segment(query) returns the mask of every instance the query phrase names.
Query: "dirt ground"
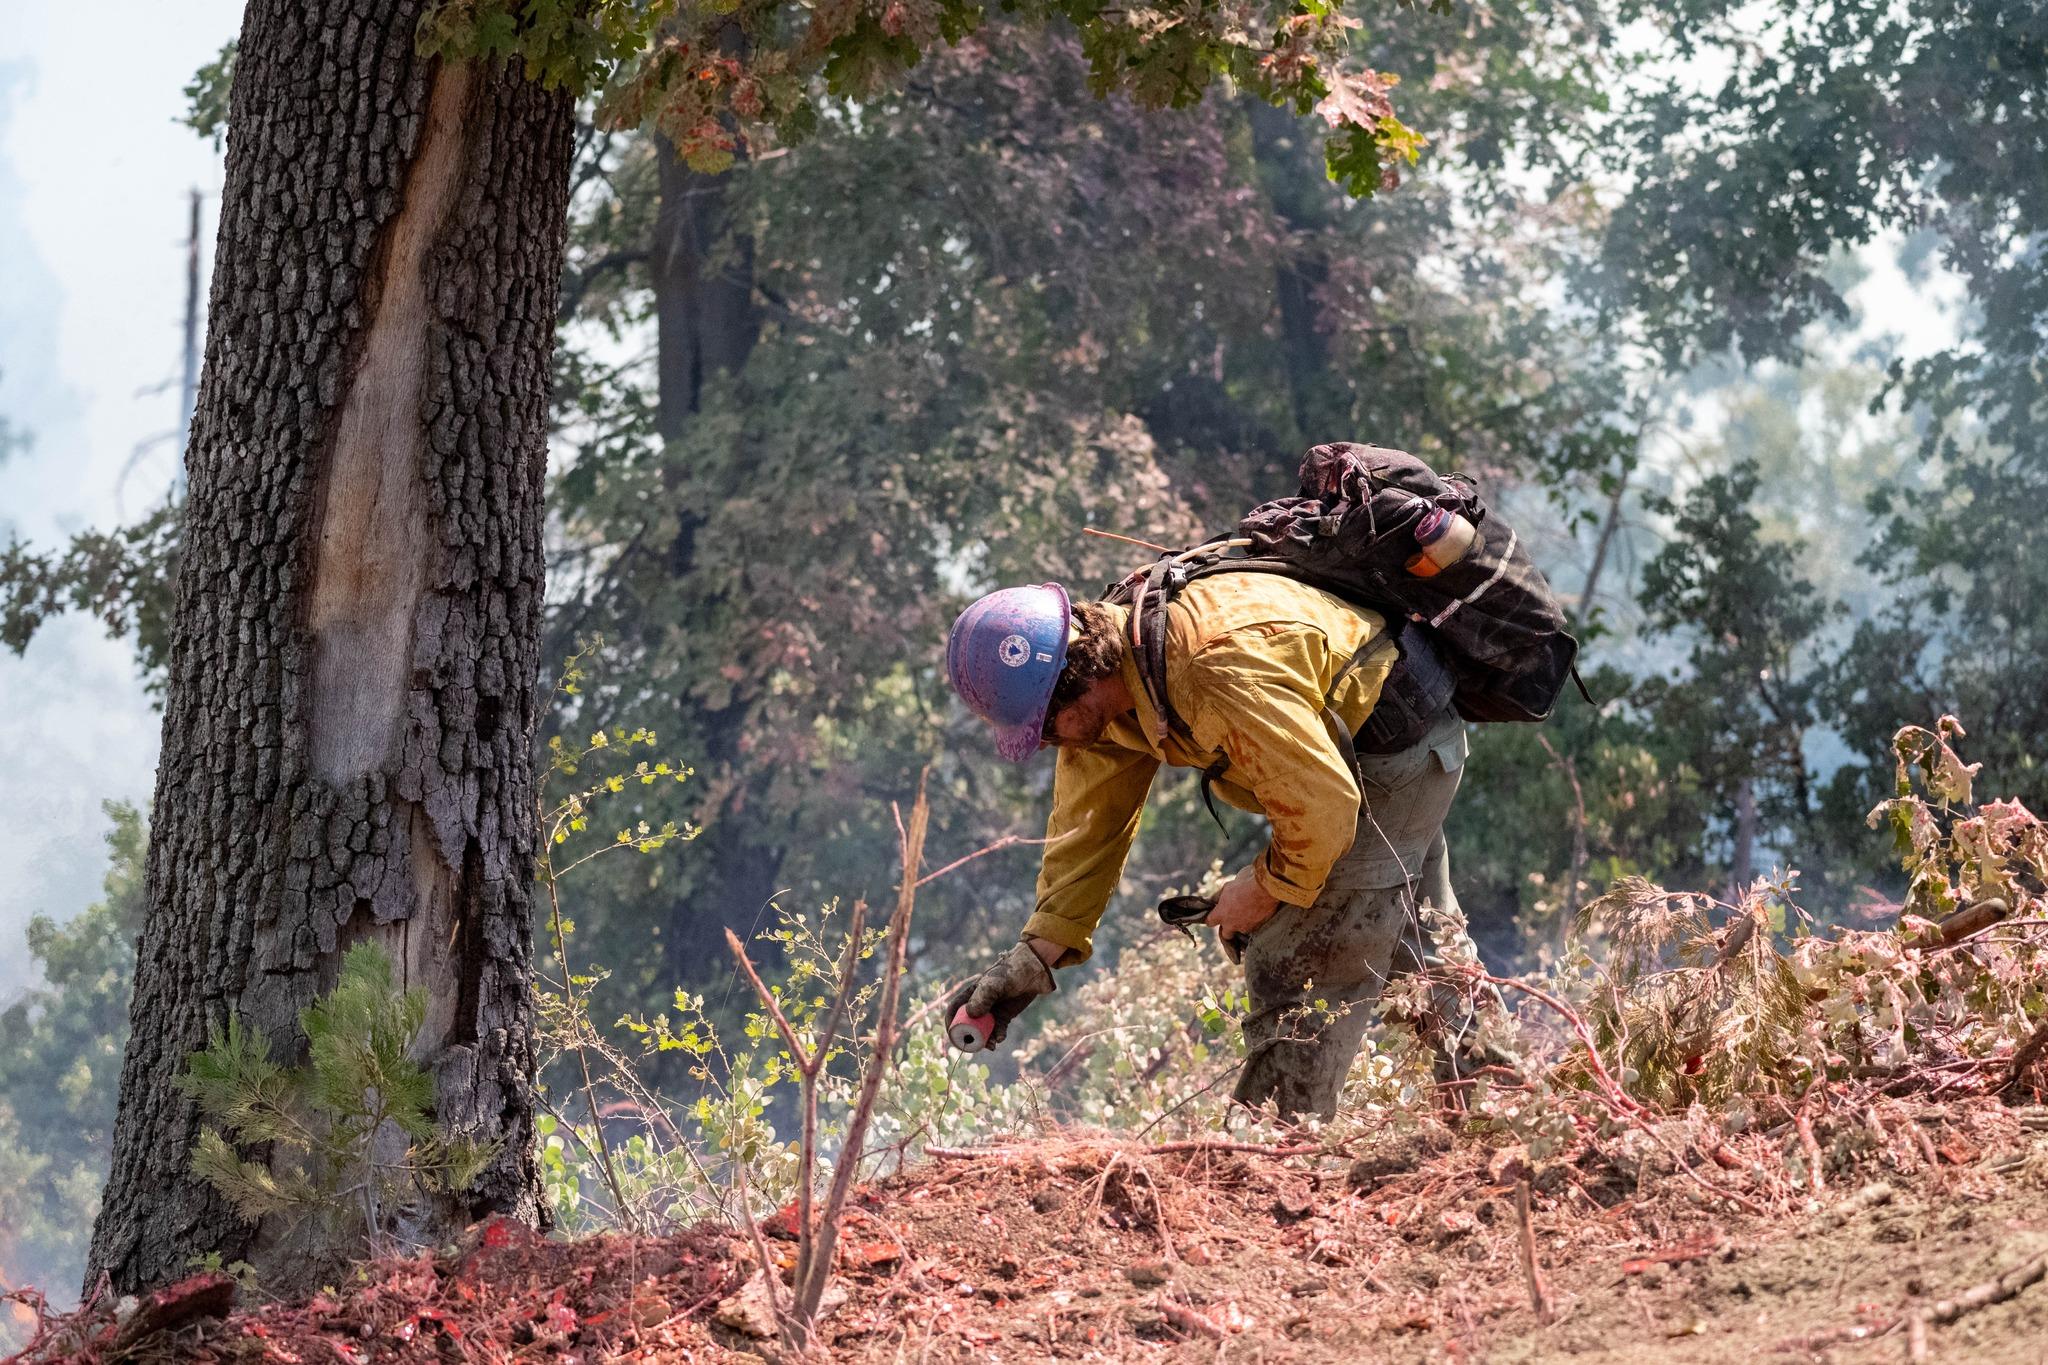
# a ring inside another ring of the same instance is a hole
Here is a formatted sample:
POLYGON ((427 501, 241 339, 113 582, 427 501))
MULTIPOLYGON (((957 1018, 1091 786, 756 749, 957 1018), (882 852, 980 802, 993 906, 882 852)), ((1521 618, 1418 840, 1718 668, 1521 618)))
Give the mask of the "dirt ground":
MULTIPOLYGON (((821 1327, 833 1361, 1623 1362, 1872 1361, 2048 1361, 2048 1282, 2018 1284, 2011 1298, 1942 1320, 1941 1302, 2048 1259, 2048 1119, 1981 1100, 1943 1107, 1897 1105, 1815 1125, 1824 1185, 1811 1192, 1794 1131, 1725 1137, 1667 1124, 1654 1145, 1634 1133, 1600 1134, 1572 1160, 1542 1160, 1439 1130, 1386 1136, 1343 1157, 1308 1158, 1083 1136, 944 1157, 859 1191, 841 1243, 844 1302, 821 1327), (1529 1182, 1529 1233, 1552 1314, 1540 1322, 1523 1262, 1517 1188, 1529 1182), (1726 1194, 1762 1211, 1736 1213, 1726 1194)), ((746 1331, 749 1245, 708 1229, 676 1239, 542 1241, 508 1224, 490 1224, 461 1248, 368 1268, 362 1282, 308 1303, 181 1316, 178 1304, 146 1305, 166 1326, 149 1340, 105 1317, 51 1333, 31 1359, 322 1362, 501 1360, 741 1362, 771 1351, 746 1331)), ((771 1221, 769 1247, 787 1263, 794 1246, 771 1221)))
MULTIPOLYGON (((1909 1121, 1940 1137, 1933 1168, 1897 1128, 1895 1160, 1865 1150, 1858 1169, 1790 1212, 1736 1216, 1703 1208, 1687 1178, 1646 1172, 1637 1190, 1615 1169, 1537 1168, 1530 1226, 1556 1320, 1538 1323, 1521 1260, 1513 1187, 1517 1153, 1457 1147, 1424 1158, 1397 1150, 1344 1168, 1302 1173, 1265 1158, 1214 1152, 1143 1154, 1118 1144, 950 1161, 877 1192, 911 1259, 868 1277, 828 1328, 833 1357, 844 1361, 1110 1359, 1265 1361, 1734 1362, 1762 1357, 1844 1362, 1908 1359, 1902 1315, 1916 1304, 1949 1298, 2048 1252, 2048 1136, 1990 1116, 1969 1115, 1967 1143, 1949 1127, 1964 1116, 1938 1113, 1909 1121)), ((1926 1359, 1980 1362, 2048 1361, 2048 1283, 1926 1331, 1926 1359)))

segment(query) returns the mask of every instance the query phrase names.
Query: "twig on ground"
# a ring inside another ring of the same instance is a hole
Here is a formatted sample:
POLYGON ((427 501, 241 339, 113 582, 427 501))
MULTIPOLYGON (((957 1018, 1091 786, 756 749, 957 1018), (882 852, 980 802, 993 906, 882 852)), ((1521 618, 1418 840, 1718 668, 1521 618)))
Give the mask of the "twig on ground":
POLYGON ((1803 1105, 1795 1115, 1793 1124, 1806 1160, 1808 1183, 1811 1192, 1818 1194, 1824 1190, 1824 1181, 1822 1171, 1823 1158, 1809 1118, 1803 1105))
POLYGON ((938 1159, 968 1159, 1009 1158, 1020 1154, 1021 1149, 1013 1147, 958 1147, 927 1145, 923 1150, 926 1156, 938 1159))
POLYGON ((1252 1154, 1276 1157, 1303 1155, 1322 1152, 1327 1149, 1321 1144, 1300 1144, 1284 1146, 1216 1140, 1182 1140, 1153 1145, 1145 1149, 1146 1153, 1159 1155, 1187 1152, 1222 1152, 1252 1154))
POLYGON ((1931 1138, 1918 1122, 1909 1123, 1909 1129, 1925 1164, 1931 1173, 1940 1175, 1940 1165, 1938 1155, 1931 1138))
POLYGON ((1929 1358, 1926 1317, 1924 1313, 1916 1310, 1908 1314, 1905 1319, 1906 1354, 1908 1362, 1922 1362, 1929 1358))
POLYGON ((1144 1176, 1145 1182, 1152 1195, 1164 1260, 1171 1263, 1179 1259, 1175 1250, 1162 1197, 1150 1174, 1141 1167, 1132 1168, 1144 1176))
POLYGON ((1780 1354, 1817 1354, 1839 1345, 1872 1341, 1889 1335, 1901 1326, 1901 1320, 1894 1319, 1886 1323, 1854 1323, 1780 1341, 1771 1349, 1780 1354))
POLYGON ((1110 1174, 1120 1162, 1124 1161, 1124 1153, 1114 1150, 1098 1175, 1089 1209, 1089 1217, 1093 1218, 1099 1210, 1106 1193, 1107 1182, 1110 1174))
MULTIPOLYGON (((1138 1148, 1138 1153, 1146 1155, 1164 1155, 1195 1152, 1238 1153, 1276 1157, 1286 1157, 1339 1151, 1319 1144, 1277 1145, 1215 1140, 1180 1140, 1138 1148)), ((1008 1146, 973 1147, 954 1147, 930 1145, 923 1149, 926 1155, 940 1159, 973 1159, 1006 1158, 1025 1154, 1027 1149, 1008 1146)))
POLYGON ((1549 1326, 1555 1317, 1553 1303, 1537 1262, 1531 1212, 1531 1189, 1529 1179, 1523 1178, 1516 1184, 1516 1211, 1521 1259, 1532 1307, 1541 1325, 1549 1326))
POLYGON ((760 1272, 764 1281, 764 1289, 772 1310, 779 1322, 787 1312, 785 1290, 758 1222, 753 1216, 746 1178, 745 1162, 734 1162, 735 1178, 739 1188, 738 1206, 760 1265, 760 1272))
POLYGON ((1929 1322, 1946 1326, 1968 1313, 2014 1298, 2023 1290, 2048 1276, 2048 1252, 2035 1256, 1997 1278, 1973 1286, 1954 1298, 1937 1301, 1926 1306, 1919 1315, 1929 1322))
POLYGON ((1201 1336, 1213 1341, 1223 1341, 1228 1335, 1226 1329, 1208 1317, 1184 1305, 1179 1304, 1162 1295, 1156 1301, 1162 1316, 1171 1325, 1184 1333, 1201 1336))
POLYGON ((1882 1325, 1861 1323, 1830 1329, 1779 1343, 1778 1351, 1818 1351, 1834 1345, 1871 1340, 1902 1330, 1906 1338, 1909 1362, 1930 1359, 1926 1330, 1928 1325, 1947 1325, 1970 1313, 2008 1300, 2048 1276, 2048 1251, 2028 1259, 1994 1279, 1975 1285, 1954 1297, 1910 1308, 1882 1325))

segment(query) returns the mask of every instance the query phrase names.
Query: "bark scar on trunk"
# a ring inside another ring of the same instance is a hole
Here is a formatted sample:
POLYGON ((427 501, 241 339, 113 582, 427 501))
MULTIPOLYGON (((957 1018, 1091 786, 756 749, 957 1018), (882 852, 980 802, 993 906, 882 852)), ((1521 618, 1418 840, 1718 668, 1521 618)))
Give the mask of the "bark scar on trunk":
POLYGON ((425 440, 421 406, 433 309, 427 296, 425 262, 462 184, 470 71, 465 64, 443 64, 436 73, 417 157, 365 294, 377 301, 337 421, 334 443, 316 496, 322 509, 309 596, 308 629, 315 648, 309 726, 314 771, 335 786, 383 767, 391 757, 405 712, 416 613, 431 551, 427 493, 422 474, 425 440))

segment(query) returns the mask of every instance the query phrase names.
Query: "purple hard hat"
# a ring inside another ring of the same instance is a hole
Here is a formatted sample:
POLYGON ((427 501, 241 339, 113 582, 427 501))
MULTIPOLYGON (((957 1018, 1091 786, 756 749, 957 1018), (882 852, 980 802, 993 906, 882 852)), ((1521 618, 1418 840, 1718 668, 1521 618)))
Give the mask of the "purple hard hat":
POLYGON ((1040 748, 1049 700, 1066 659, 1070 613, 1069 596, 1059 584, 1003 589, 980 598, 959 615, 950 633, 947 648, 947 668, 950 684, 969 708, 996 728, 998 753, 1014 762, 1026 761, 1040 748))

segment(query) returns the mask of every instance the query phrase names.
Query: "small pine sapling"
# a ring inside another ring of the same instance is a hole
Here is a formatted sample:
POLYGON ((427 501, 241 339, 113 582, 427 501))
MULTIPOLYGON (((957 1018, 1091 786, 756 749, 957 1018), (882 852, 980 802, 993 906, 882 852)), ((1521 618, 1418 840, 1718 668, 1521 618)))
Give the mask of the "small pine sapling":
POLYGON ((359 1220, 369 1254, 383 1255, 402 1239, 402 1209, 411 1201, 459 1191, 473 1182, 494 1157, 493 1147, 443 1133, 436 1123, 434 1078, 407 1054, 425 1018, 426 991, 398 991, 389 957, 374 944, 358 944, 347 951, 336 987, 301 1012, 300 1023, 309 1045, 305 1064, 287 1068, 272 1059, 268 1040, 230 1016, 225 1029, 212 1031, 207 1048, 191 1054, 180 1084, 207 1120, 193 1152, 193 1169, 250 1221, 274 1215, 320 1217, 340 1226, 359 1220), (245 1157, 237 1148, 269 1146, 268 1159, 245 1157))

